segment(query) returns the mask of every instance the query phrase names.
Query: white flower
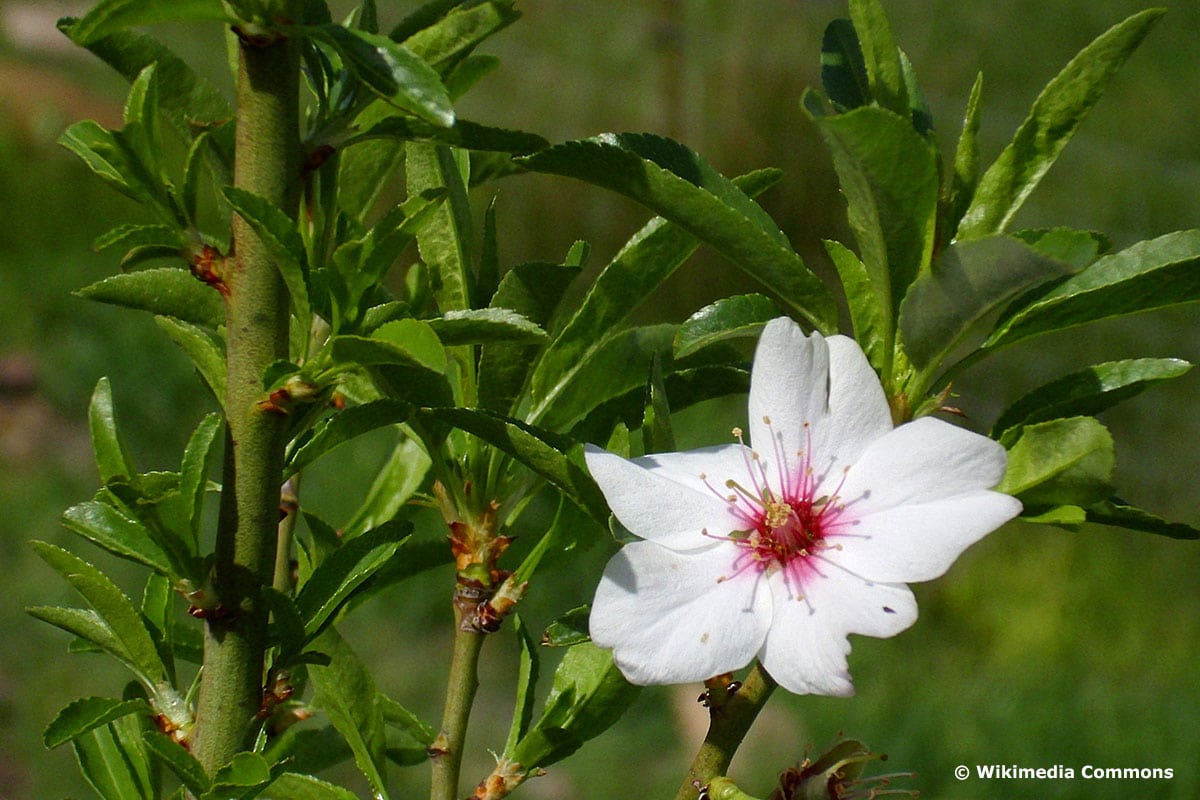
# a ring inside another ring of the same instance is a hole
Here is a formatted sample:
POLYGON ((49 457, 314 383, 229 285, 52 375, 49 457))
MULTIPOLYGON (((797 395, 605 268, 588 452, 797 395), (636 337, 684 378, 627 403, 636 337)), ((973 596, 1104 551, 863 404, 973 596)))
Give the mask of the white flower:
POLYGON ((617 666, 635 684, 670 684, 698 681, 743 667, 756 657, 780 685, 793 692, 845 696, 854 693, 846 662, 850 633, 889 638, 910 626, 918 616, 915 600, 905 582, 930 580, 943 574, 964 549, 1021 512, 1018 500, 990 490, 1005 474, 1006 452, 992 440, 928 416, 894 428, 882 386, 858 345, 846 336, 807 336, 791 321, 782 317, 766 325, 755 354, 749 398, 750 449, 736 428, 737 443, 680 453, 656 454, 629 460, 590 446, 585 459, 618 521, 643 540, 625 545, 607 565, 593 603, 589 626, 594 643, 613 650, 617 666))

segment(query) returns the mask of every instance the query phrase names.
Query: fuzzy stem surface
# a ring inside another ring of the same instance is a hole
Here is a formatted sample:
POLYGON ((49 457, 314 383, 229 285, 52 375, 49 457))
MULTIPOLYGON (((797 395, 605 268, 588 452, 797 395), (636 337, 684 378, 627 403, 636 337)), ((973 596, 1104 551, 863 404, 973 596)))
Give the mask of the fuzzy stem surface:
MULTIPOLYGON (((212 582, 220 607, 208 617, 205 632, 204 663, 193 752, 210 775, 240 751, 250 747, 258 730, 263 691, 267 614, 261 599, 262 588, 272 583, 280 505, 280 488, 284 443, 284 417, 257 406, 263 396, 262 375, 268 364, 287 356, 289 311, 287 291, 268 249, 245 221, 235 215, 233 222, 233 252, 226 262, 227 306, 227 433, 222 495, 212 582)), ((298 197, 299 131, 299 63, 297 46, 283 37, 267 43, 242 41, 239 47, 234 185, 258 195, 294 216, 298 197)))

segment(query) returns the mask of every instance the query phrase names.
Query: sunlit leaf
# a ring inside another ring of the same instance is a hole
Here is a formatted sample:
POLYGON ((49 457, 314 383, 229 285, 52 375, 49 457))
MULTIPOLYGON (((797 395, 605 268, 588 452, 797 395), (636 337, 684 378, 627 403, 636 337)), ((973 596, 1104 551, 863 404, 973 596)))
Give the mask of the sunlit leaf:
POLYGON ((43 745, 50 750, 74 739, 95 728, 127 715, 136 714, 147 716, 152 714, 150 705, 141 699, 120 700, 102 697, 90 697, 77 700, 60 710, 53 720, 44 731, 42 738, 43 745))
POLYGON ((1092 417, 1073 417, 1032 424, 1022 427, 1009 448, 1006 474, 996 490, 1016 496, 1028 507, 1068 505, 1086 506, 1106 499, 1111 492, 1111 478, 1115 460, 1113 440, 1107 429, 1092 417))
POLYGON ((214 328, 224 323, 225 315, 224 307, 220 294, 202 283, 185 270, 170 268, 158 268, 114 275, 78 290, 76 294, 87 299, 164 315, 195 324, 214 328))
POLYGON ((674 339, 674 356, 681 359, 711 344, 732 339, 754 337, 768 321, 781 315, 778 306, 767 297, 757 294, 749 294, 724 298, 704 307, 680 324, 674 339))

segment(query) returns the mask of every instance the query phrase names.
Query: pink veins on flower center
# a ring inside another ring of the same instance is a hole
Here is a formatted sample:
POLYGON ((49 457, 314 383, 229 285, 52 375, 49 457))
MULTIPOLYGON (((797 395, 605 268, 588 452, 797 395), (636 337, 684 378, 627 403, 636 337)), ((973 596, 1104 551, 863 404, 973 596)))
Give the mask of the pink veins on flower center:
MULTIPOLYGON (((745 459, 749 480, 748 486, 731 478, 724 483, 729 494, 719 492, 710 483, 708 487, 729 504, 730 510, 739 522, 731 534, 718 536, 705 530, 704 535, 732 542, 739 550, 730 573, 721 577, 722 582, 752 569, 768 575, 781 570, 790 593, 797 599, 803 599, 801 590, 804 579, 816 568, 814 562, 822 551, 842 547, 829 541, 845 508, 837 494, 845 480, 844 473, 834 493, 817 496, 824 476, 816 473, 812 465, 811 433, 806 422, 805 431, 809 447, 796 453, 794 459, 787 459, 773 433, 775 480, 769 482, 766 468, 757 452, 747 449, 745 459)), ((733 434, 741 442, 742 430, 735 428, 733 434)), ((770 418, 763 418, 770 431, 770 418)), ((708 485, 707 475, 702 477, 708 485)))

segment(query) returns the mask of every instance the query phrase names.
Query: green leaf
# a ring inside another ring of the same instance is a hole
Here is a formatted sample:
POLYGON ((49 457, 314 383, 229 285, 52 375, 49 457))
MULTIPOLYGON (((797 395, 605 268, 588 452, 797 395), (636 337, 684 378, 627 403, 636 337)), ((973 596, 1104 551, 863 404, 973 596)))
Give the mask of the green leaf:
POLYGON ((1200 296, 1200 229, 1172 233, 1136 244, 1118 253, 1102 257, 1075 275, 1013 313, 999 324, 982 346, 987 350, 994 350, 1025 338, 1094 321, 1197 300, 1200 296))
POLYGON ((484 308, 446 311, 440 318, 429 319, 428 323, 446 347, 468 344, 486 344, 502 342, 519 344, 543 341, 547 338, 546 331, 514 310, 502 308, 484 308))
POLYGON ((204 769, 196 758, 184 747, 167 736, 156 731, 144 731, 142 740, 147 749, 166 765, 193 795, 199 796, 211 789, 211 783, 204 769))
POLYGON ((145 166, 120 133, 107 130, 92 120, 84 120, 71 125, 59 138, 59 143, 82 159, 97 177, 119 192, 139 203, 150 206, 167 222, 178 222, 171 212, 169 203, 164 197, 145 166))
MULTIPOLYGON (((669 324, 628 329, 605 339, 583 360, 559 377, 558 382, 534 397, 535 405, 528 418, 547 428, 560 430, 570 425, 601 404, 644 385, 648 369, 655 355, 665 359, 670 359, 676 327, 669 324)), ((533 375, 536 381, 540 370, 533 375)))
POLYGON ((908 118, 876 106, 866 106, 841 115, 814 119, 832 152, 839 182, 847 202, 849 223, 854 235, 883 319, 891 320, 908 288, 930 262, 934 244, 939 183, 938 155, 934 145, 916 132, 908 118))
POLYGON ((188 246, 188 241, 182 230, 175 226, 156 224, 123 224, 98 237, 92 244, 93 250, 102 251, 111 247, 134 248, 150 246, 168 248, 180 253, 188 246))
POLYGON ((299 27, 299 32, 327 43, 338 51, 346 64, 365 85, 390 103, 432 124, 447 127, 454 123, 455 117, 450 98, 437 73, 410 49, 384 36, 353 30, 334 24, 299 27))
POLYGON ((821 55, 821 80, 825 93, 838 109, 844 111, 871 104, 872 98, 870 83, 857 34, 851 21, 846 19, 836 19, 828 24, 823 35, 821 55))
POLYGON ((1148 33, 1152 25, 1165 13, 1165 9, 1148 9, 1132 16, 1107 31, 1082 50, 1043 90, 1010 142, 981 178, 973 199, 958 228, 957 239, 973 239, 1004 231, 1017 211, 1051 166, 1085 117, 1100 98, 1112 77, 1148 33))
POLYGON ((652 359, 641 426, 644 452, 674 452, 676 448, 674 431, 671 422, 671 413, 663 377, 661 357, 657 355, 652 359))
MULTIPOLYGON (((500 281, 489 307, 511 309, 544 329, 549 327, 566 289, 580 273, 580 268, 552 264, 533 263, 519 265, 509 270, 500 281)), ((481 408, 499 413, 511 412, 535 361, 541 342, 532 345, 496 342, 484 345, 481 349, 478 373, 478 399, 481 408)))
POLYGON ((991 435, 995 437, 1019 425, 1027 425, 1060 417, 1094 415, 1138 394, 1157 383, 1181 376, 1194 366, 1185 360, 1166 358, 1144 358, 1102 363, 1072 373, 1034 390, 1022 397, 1002 413, 993 427, 991 435))
POLYGON ((519 614, 513 613, 513 619, 520 655, 515 704, 512 721, 504 752, 511 752, 520 740, 528 731, 533 716, 536 684, 539 676, 539 661, 536 650, 536 645, 527 626, 519 614))
POLYGON ((550 624, 542 635, 541 644, 550 647, 558 647, 571 646, 590 640, 589 626, 590 606, 581 606, 570 610, 550 624))
POLYGON ((112 34, 131 27, 164 22, 191 22, 202 21, 235 22, 226 12, 220 0, 102 0, 70 29, 70 36, 76 44, 87 47, 112 34))
POLYGON ((581 507, 598 519, 607 519, 608 513, 602 494, 589 475, 569 453, 578 452, 579 446, 569 439, 522 422, 485 411, 461 408, 422 409, 418 415, 459 428, 480 438, 507 453, 556 486, 581 507))
POLYGON ((224 427, 220 414, 208 414, 200 422, 186 445, 180 469, 180 493, 184 501, 193 536, 193 552, 199 552, 198 540, 203 502, 209 483, 209 476, 213 470, 219 450, 217 444, 224 427))
POLYGON ((446 201, 418 236, 419 254, 432 272, 433 293, 440 312, 473 308, 473 289, 472 258, 473 226, 467 191, 469 164, 464 151, 457 151, 445 146, 413 142, 406 147, 405 159, 407 191, 411 197, 431 190, 446 191, 446 201))
POLYGON ((152 638, 140 614, 126 595, 99 570, 66 550, 44 542, 35 541, 30 544, 42 559, 67 580, 94 609, 119 646, 118 651, 110 651, 129 666, 152 693, 165 676, 165 670, 152 638))
POLYGON ((352 750, 356 764, 366 777, 374 793, 383 800, 387 800, 386 781, 386 739, 384 719, 378 692, 368 671, 350 647, 333 628, 328 628, 314 644, 317 649, 330 655, 332 660, 328 666, 314 665, 308 669, 314 689, 313 703, 325 713, 352 750))
POLYGON ((364 533, 341 546, 318 566, 301 588, 295 599, 296 607, 304 621, 306 634, 311 639, 330 623, 352 593, 379 571, 395 553, 411 532, 411 524, 397 521, 364 533))
POLYGON ((885 376, 892 359, 891 345, 888 339, 890 335, 891 314, 875 292, 867 268, 854 252, 841 243, 826 239, 823 244, 839 276, 847 302, 854 337, 866 354, 871 364, 885 376))
POLYGON ((628 683, 613 663, 611 653, 588 642, 570 647, 555 673, 552 689, 546 699, 541 717, 513 749, 505 754, 508 760, 517 762, 528 771, 554 763, 573 753, 587 741, 603 732, 619 719, 637 695, 639 688, 628 683))
POLYGON ((433 727, 418 717, 399 703, 385 695, 380 694, 378 698, 382 709, 385 723, 389 726, 400 731, 416 742, 427 747, 433 744, 437 733, 433 727))
POLYGON ((331 415, 316 426, 311 437, 303 441, 287 458, 285 476, 299 472, 321 456, 350 440, 378 428, 405 422, 414 411, 412 404, 391 399, 382 399, 346 408, 331 415))
POLYGON ((1028 425, 1021 428, 1011 444, 1005 443, 1009 450, 1007 471, 997 490, 1017 497, 1029 507, 1066 505, 1086 506, 1106 499, 1111 491, 1111 477, 1115 459, 1113 441, 1107 429, 1092 417, 1072 417, 1028 425))
POLYGON ((520 15, 513 7, 513 0, 488 0, 484 2, 469 4, 454 3, 447 14, 429 24, 414 24, 417 20, 407 19, 391 31, 391 38, 399 40, 425 61, 444 72, 446 67, 460 62, 482 41, 515 21, 520 15))
POLYGON ((935 367, 963 341, 991 313, 999 309, 1023 292, 1046 282, 1070 274, 1067 267, 1011 237, 999 236, 980 240, 954 243, 944 250, 931 269, 920 276, 912 285, 900 308, 900 332, 905 351, 914 365, 920 369, 935 367))
POLYGON ((226 800, 256 797, 269 784, 274 780, 271 765, 262 755, 252 752, 241 752, 234 755, 230 762, 220 767, 213 777, 212 788, 202 796, 202 800, 226 800))
POLYGON ((281 775, 272 783, 267 793, 273 800, 358 800, 358 796, 346 789, 320 780, 310 775, 289 772, 281 775))
POLYGON ((158 800, 149 757, 142 743, 140 723, 131 717, 124 717, 76 738, 72 743, 78 762, 86 780, 104 800, 158 800))
POLYGON ((788 305, 822 331, 831 332, 836 328, 836 307, 830 292, 805 266, 772 219, 733 182, 718 173, 697 154, 677 142, 646 134, 603 134, 598 137, 558 145, 518 160, 530 170, 567 176, 593 183, 632 198, 714 247, 744 271, 776 293, 788 305))
POLYGON ((748 294, 724 298, 701 309, 680 325, 674 340, 674 357, 681 358, 690 355, 712 344, 731 339, 756 337, 766 323, 782 314, 772 300, 760 294, 748 294))
POLYGON ((1200 539, 1200 530, 1185 524, 1167 521, 1155 515, 1130 505, 1115 497, 1086 508, 1086 518, 1088 522, 1118 527, 1161 535, 1177 539, 1193 540, 1200 539))
POLYGON ((1084 231, 1061 227, 1024 230, 1012 233, 1013 237, 1025 242, 1040 252, 1069 265, 1074 273, 1079 271, 1093 263, 1099 257, 1111 249, 1111 241, 1104 234, 1092 231, 1084 231))
POLYGON ((452 396, 447 377, 448 366, 444 347, 428 323, 414 319, 402 319, 386 323, 367 337, 345 335, 335 337, 329 341, 330 354, 336 363, 375 367, 372 373, 392 395, 422 405, 441 405, 451 401, 452 396))
POLYGON ((853 27, 858 37, 872 96, 879 106, 906 117, 911 110, 900 53, 893 39, 889 23, 880 0, 850 0, 849 7, 853 27))
POLYGON ((224 407, 226 396, 226 353, 223 339, 217 334, 184 321, 167 316, 155 316, 155 322, 191 359, 201 377, 207 385, 220 406, 224 407))
POLYGON ((457 147, 468 150, 501 152, 522 155, 534 152, 549 146, 549 142, 542 137, 531 133, 488 126, 460 119, 450 126, 432 125, 419 119, 392 114, 351 137, 341 144, 344 149, 361 142, 379 139, 391 139, 432 143, 457 147))
POLYGON ((112 553, 137 562, 166 575, 171 575, 173 571, 170 558, 143 523, 108 504, 92 500, 67 508, 62 517, 64 526, 112 553))
POLYGON ((945 218, 939 221, 942 241, 950 241, 953 233, 958 227, 975 193, 979 180, 979 157, 978 134, 980 126, 980 104, 984 77, 979 72, 971 90, 954 156, 954 169, 946 199, 945 218))
POLYGON ((129 480, 135 477, 137 473, 118 429, 110 384, 106 377, 101 377, 98 382, 92 396, 89 408, 89 425, 94 455, 101 479, 105 483, 115 480, 129 480))
POLYGON ((294 221, 283 211, 265 199, 243 189, 230 186, 224 189, 224 195, 235 211, 248 223, 271 253, 289 293, 293 310, 300 323, 301 329, 307 331, 311 321, 311 314, 307 284, 308 268, 305 246, 294 221))
POLYGON ((42 739, 44 746, 48 749, 55 748, 109 722, 131 714, 149 716, 154 713, 148 703, 140 699, 117 700, 112 698, 96 697, 89 697, 74 701, 60 711, 44 731, 42 739))
POLYGON ((224 323, 225 313, 221 296, 192 276, 188 271, 174 268, 159 268, 114 275, 76 291, 78 296, 110 304, 141 310, 176 318, 183 321, 214 328, 224 323))
POLYGON ((379 527, 393 518, 400 509, 420 487, 431 465, 429 456, 416 439, 405 437, 398 443, 382 469, 377 474, 362 503, 350 520, 343 527, 347 537, 356 536, 364 531, 379 527))

